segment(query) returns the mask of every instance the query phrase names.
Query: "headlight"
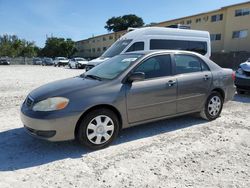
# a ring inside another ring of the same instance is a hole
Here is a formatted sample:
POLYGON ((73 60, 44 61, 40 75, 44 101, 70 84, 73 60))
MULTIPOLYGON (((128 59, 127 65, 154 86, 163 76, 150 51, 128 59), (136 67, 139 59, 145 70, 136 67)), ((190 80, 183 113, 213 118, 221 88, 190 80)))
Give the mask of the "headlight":
POLYGON ((34 111, 52 111, 64 109, 68 104, 69 103, 69 99, 61 97, 52 97, 54 98, 49 98, 45 100, 39 102, 34 105, 32 109, 34 111))
POLYGON ((243 72, 242 68, 240 68, 236 71, 238 74, 242 74, 241 75, 245 73, 243 72))

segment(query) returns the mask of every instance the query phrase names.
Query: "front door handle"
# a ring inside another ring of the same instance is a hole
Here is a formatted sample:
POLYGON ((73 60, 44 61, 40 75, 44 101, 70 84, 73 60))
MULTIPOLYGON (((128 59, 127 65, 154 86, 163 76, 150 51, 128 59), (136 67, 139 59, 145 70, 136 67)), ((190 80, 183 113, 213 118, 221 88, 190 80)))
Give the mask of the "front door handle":
POLYGON ((177 82, 173 80, 169 80, 168 82, 168 86, 171 87, 175 85, 176 83, 177 82))
POLYGON ((211 78, 207 75, 205 75, 204 78, 204 80, 209 80, 211 78))

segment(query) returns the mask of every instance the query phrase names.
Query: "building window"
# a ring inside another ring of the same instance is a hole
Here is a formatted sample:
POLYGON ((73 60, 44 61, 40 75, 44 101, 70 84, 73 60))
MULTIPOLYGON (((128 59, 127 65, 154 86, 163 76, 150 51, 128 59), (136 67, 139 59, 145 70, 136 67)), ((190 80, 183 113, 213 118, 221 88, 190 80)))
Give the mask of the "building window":
POLYGON ((92 40, 92 43, 95 43, 95 40, 92 40))
POLYGON ((210 35, 211 41, 217 41, 221 40, 221 34, 212 34, 210 35))
POLYGON ((233 39, 238 38, 246 38, 248 35, 248 30, 242 30, 238 31, 234 31, 232 37, 233 39))
POLYGON ((201 18, 197 18, 196 21, 196 23, 200 23, 201 22, 201 18))
POLYGON ((192 20, 187 20, 186 24, 187 23, 189 26, 192 22, 192 20))
POLYGON ((211 22, 215 22, 223 20, 223 14, 219 14, 217 15, 213 15, 211 18, 211 22))
POLYGON ((113 40, 113 36, 109 36, 109 40, 113 40))
POLYGON ((95 53, 95 48, 92 48, 92 52, 95 53))
POLYGON ((250 15, 250 8, 243 8, 245 9, 241 9, 235 10, 235 16, 238 17, 236 16, 241 16, 250 15))
POLYGON ((106 51, 107 49, 107 47, 103 47, 103 51, 106 51))
POLYGON ((106 37, 103 37, 103 41, 106 41, 106 37))
POLYGON ((184 21, 181 21, 180 24, 183 25, 184 25, 184 21))
POLYGON ((204 16, 203 19, 206 23, 209 19, 209 16, 204 16))
POLYGON ((97 48, 97 52, 100 52, 102 50, 99 48, 97 48))

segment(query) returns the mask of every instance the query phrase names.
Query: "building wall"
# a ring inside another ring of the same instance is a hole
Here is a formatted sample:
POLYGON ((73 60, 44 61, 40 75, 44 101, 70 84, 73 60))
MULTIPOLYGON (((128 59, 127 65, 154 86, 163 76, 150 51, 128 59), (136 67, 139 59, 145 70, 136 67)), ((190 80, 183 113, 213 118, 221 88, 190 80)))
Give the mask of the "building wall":
MULTIPOLYGON (((187 17, 177 19, 163 22, 153 25, 160 27, 167 27, 171 25, 181 24, 184 25, 190 25, 191 29, 209 31, 211 35, 220 35, 220 40, 212 40, 211 43, 212 48, 212 52, 219 52, 242 51, 250 51, 250 14, 243 16, 235 16, 235 11, 241 9, 245 9, 249 8, 250 12, 250 0, 248 2, 225 7, 220 9, 187 17), (245 38, 232 38, 234 31, 239 31, 242 30, 247 30, 248 34, 245 38), (221 21, 218 17, 218 21, 212 21, 212 16, 216 15, 224 15, 221 21)), ((113 33, 108 34, 90 38, 85 40, 76 42, 78 50, 82 53, 79 53, 80 56, 93 58, 99 56, 109 47, 119 38, 127 32, 122 30, 121 32, 113 33), (106 37, 107 39, 105 42, 102 37, 106 37), (114 38, 109 41, 109 37, 114 38)))
POLYGON ((227 10, 227 22, 225 27, 226 29, 225 36, 225 40, 224 47, 225 51, 250 51, 250 13, 249 15, 241 16, 235 16, 235 10, 243 9, 244 8, 248 8, 250 11, 250 1, 248 4, 235 6, 233 7, 229 7, 227 10), (233 39, 232 37, 233 35, 233 31, 238 31, 241 30, 247 30, 248 34, 247 37, 243 38, 237 38, 233 39))

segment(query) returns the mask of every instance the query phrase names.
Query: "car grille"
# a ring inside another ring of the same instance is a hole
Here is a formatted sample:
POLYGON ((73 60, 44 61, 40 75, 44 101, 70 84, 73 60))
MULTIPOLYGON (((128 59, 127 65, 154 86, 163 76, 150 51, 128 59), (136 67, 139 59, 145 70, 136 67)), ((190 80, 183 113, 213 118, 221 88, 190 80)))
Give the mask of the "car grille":
POLYGON ((86 66, 85 70, 88 71, 94 67, 94 65, 86 65, 86 66))
POLYGON ((245 75, 250 77, 250 72, 244 71, 245 75))
POLYGON ((28 108, 32 108, 33 104, 34 104, 34 100, 29 96, 28 96, 25 101, 25 103, 28 108))

